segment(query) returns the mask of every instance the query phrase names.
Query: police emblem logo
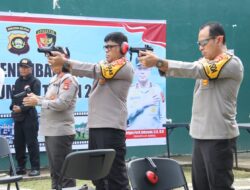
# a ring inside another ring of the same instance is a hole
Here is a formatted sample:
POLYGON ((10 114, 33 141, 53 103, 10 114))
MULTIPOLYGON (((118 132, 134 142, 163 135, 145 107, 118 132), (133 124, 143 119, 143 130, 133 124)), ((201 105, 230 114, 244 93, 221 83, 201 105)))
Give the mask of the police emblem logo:
POLYGON ((24 59, 20 62, 23 64, 27 64, 28 62, 28 60, 26 59, 24 59))
POLYGON ((209 80, 205 79, 204 80, 203 78, 202 83, 203 86, 207 86, 209 84, 209 80))
POLYGON ((36 40, 39 48, 48 48, 54 46, 56 42, 56 31, 49 29, 40 29, 36 31, 36 40))
POLYGON ((30 31, 30 29, 26 27, 22 26, 11 26, 6 28, 7 32, 18 31, 18 33, 10 33, 9 37, 8 38, 9 42, 8 43, 8 49, 10 52, 18 55, 27 53, 28 52, 30 48, 28 42, 29 37, 28 37, 27 33, 31 32, 30 31))

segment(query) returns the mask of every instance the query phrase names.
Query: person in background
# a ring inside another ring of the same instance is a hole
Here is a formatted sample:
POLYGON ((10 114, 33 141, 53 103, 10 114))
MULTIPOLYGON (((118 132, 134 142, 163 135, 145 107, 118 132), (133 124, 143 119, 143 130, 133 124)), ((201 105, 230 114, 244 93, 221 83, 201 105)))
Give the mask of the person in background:
MULTIPOLYGON (((75 107, 79 89, 78 82, 75 77, 70 74, 68 65, 64 65, 58 66, 50 65, 52 70, 55 74, 51 80, 48 87, 47 91, 44 97, 33 94, 28 94, 28 97, 24 98, 23 103, 26 106, 41 106, 40 125, 39 134, 45 137, 45 142, 46 150, 48 157, 50 172, 52 183, 51 185, 52 189, 57 189, 62 166, 66 156, 72 151, 72 145, 74 140, 75 134, 75 126, 74 115, 75 107)), ((72 179, 64 178, 62 184, 62 188, 72 187, 76 187, 76 182, 72 179)), ((69 53, 61 47, 57 47, 62 53, 63 57, 69 57, 69 53)))
POLYGON ((5 75, 4 71, 0 66, 0 97, 1 95, 2 87, 4 83, 5 75))
POLYGON ((26 146, 29 154, 29 158, 31 166, 31 170, 28 175, 31 176, 36 176, 40 175, 40 158, 38 138, 38 118, 37 111, 35 107, 31 105, 32 106, 25 107, 22 103, 26 93, 22 93, 28 89, 36 95, 40 95, 41 83, 39 79, 35 78, 32 74, 33 63, 30 59, 24 58, 19 61, 19 69, 20 77, 16 81, 14 86, 12 90, 12 101, 10 107, 11 112, 12 110, 12 117, 14 121, 14 144, 18 168, 17 169, 17 174, 22 175, 26 174, 26 146))
POLYGON ((135 76, 137 77, 137 82, 130 87, 128 98, 128 130, 141 129, 156 129, 161 128, 165 121, 166 114, 165 101, 164 95, 159 85, 152 82, 149 79, 152 69, 145 67, 141 64, 137 57, 136 62, 135 76))
POLYGON ((127 175, 125 160, 126 150, 126 142, 127 110, 126 102, 128 93, 133 77, 133 69, 131 63, 126 60, 125 55, 128 49, 127 38, 122 32, 115 32, 107 35, 104 39, 105 44, 104 48, 106 55, 106 59, 95 64, 71 60, 66 58, 59 52, 52 52, 54 56, 49 56, 49 63, 54 66, 62 65, 65 63, 69 64, 71 69, 71 74, 94 79, 91 92, 89 96, 89 100, 88 121, 87 125, 89 129, 89 149, 113 149, 117 152, 110 172, 107 177, 93 182, 96 187, 96 190, 129 190, 129 183, 127 175))
POLYGON ((209 190, 234 189, 232 185, 234 181, 233 170, 233 153, 235 149, 237 136, 239 136, 239 131, 236 119, 237 98, 239 90, 243 77, 243 66, 241 60, 236 56, 230 53, 226 47, 226 35, 221 24, 217 22, 209 22, 200 27, 198 38, 198 47, 204 57, 192 63, 163 59, 159 58, 151 52, 140 52, 140 62, 147 67, 157 67, 162 76, 171 77, 175 77, 192 78, 196 79, 194 90, 193 98, 192 117, 190 125, 190 134, 193 139, 192 172, 192 181, 194 190, 209 190))

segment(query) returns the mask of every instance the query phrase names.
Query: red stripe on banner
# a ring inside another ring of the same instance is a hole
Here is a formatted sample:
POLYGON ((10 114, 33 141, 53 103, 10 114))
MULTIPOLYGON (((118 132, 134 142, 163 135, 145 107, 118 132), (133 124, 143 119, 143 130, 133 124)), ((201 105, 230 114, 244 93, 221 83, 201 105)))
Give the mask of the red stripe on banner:
POLYGON ((143 32, 142 39, 144 42, 157 45, 164 47, 166 47, 166 23, 145 23, 138 21, 130 22, 122 21, 116 20, 118 21, 90 20, 79 19, 63 18, 34 17, 24 16, 10 16, 0 15, 0 21, 24 22, 36 23, 57 24, 77 25, 96 26, 104 26, 117 27, 121 27, 125 28, 128 32, 134 33, 139 32, 143 32))
POLYGON ((124 26, 126 30, 133 33, 134 32, 143 32, 142 39, 144 42, 153 44, 158 45, 164 47, 166 47, 166 35, 164 35, 166 31, 166 24, 157 24, 133 23, 123 23, 125 24, 124 26))
POLYGON ((166 137, 166 129, 149 129, 147 130, 127 130, 126 133, 126 138, 129 139, 147 138, 161 138, 166 137))

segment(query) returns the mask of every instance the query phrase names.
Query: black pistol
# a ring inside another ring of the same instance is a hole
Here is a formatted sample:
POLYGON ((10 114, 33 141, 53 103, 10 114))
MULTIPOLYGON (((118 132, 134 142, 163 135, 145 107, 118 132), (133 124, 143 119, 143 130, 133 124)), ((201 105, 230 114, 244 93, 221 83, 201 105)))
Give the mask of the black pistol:
POLYGON ((26 95, 32 92, 30 87, 31 86, 27 85, 24 87, 24 91, 20 93, 16 94, 12 97, 17 98, 28 96, 26 95))
POLYGON ((39 48, 37 49, 39 53, 45 53, 43 54, 52 56, 52 53, 50 52, 55 51, 68 55, 66 56, 70 57, 70 53, 68 48, 67 47, 63 48, 59 46, 58 47, 54 46, 50 46, 52 47, 45 47, 39 48))
POLYGON ((144 46, 146 47, 131 47, 129 48, 130 58, 130 62, 132 59, 132 55, 133 53, 137 53, 139 56, 139 51, 148 51, 146 50, 151 51, 153 51, 153 48, 151 46, 147 45, 144 46))

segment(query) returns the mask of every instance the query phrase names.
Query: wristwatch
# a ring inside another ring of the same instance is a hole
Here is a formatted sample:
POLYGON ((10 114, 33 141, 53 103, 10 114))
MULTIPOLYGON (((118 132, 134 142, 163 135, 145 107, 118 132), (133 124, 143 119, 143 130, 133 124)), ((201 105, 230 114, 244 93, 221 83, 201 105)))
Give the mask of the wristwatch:
POLYGON ((156 67, 159 68, 160 68, 164 65, 163 60, 159 59, 158 60, 156 64, 156 67))

